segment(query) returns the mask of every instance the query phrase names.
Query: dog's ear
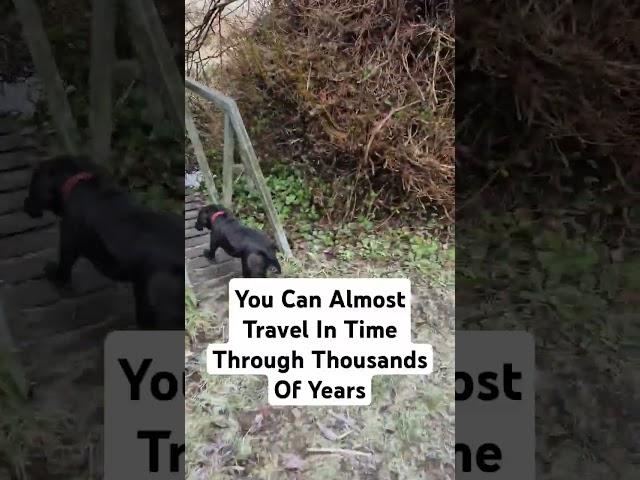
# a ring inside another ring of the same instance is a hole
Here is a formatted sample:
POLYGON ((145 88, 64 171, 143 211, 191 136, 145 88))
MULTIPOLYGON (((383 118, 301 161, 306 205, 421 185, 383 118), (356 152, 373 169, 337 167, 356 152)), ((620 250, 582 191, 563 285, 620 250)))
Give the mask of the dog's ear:
POLYGON ((196 230, 201 231, 202 231, 207 224, 208 211, 209 211, 207 207, 202 207, 198 213, 197 219, 195 225, 196 230))

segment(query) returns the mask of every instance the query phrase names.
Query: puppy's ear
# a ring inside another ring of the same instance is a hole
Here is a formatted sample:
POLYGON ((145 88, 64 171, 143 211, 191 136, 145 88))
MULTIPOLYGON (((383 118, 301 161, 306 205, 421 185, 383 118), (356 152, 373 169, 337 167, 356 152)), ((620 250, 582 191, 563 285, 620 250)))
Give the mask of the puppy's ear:
POLYGON ((207 224, 207 219, 208 209, 205 207, 199 211, 195 225, 196 230, 201 231, 202 231, 207 224))

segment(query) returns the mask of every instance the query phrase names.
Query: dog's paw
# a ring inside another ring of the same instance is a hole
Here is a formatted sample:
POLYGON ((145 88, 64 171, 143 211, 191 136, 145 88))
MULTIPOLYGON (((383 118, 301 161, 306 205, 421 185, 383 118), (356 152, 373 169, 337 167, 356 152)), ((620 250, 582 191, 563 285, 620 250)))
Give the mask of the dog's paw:
POLYGON ((46 278, 57 287, 61 289, 67 290, 70 288, 69 279, 64 277, 60 275, 60 272, 57 264, 53 262, 50 262, 45 265, 44 272, 46 278))
POLYGON ((215 256, 213 255, 212 254, 210 249, 205 249, 203 253, 204 257, 210 260, 211 261, 215 261, 215 256))
POLYGON ((55 283, 59 282, 58 264, 51 262, 49 262, 45 265, 44 270, 44 274, 47 279, 52 282, 55 283))

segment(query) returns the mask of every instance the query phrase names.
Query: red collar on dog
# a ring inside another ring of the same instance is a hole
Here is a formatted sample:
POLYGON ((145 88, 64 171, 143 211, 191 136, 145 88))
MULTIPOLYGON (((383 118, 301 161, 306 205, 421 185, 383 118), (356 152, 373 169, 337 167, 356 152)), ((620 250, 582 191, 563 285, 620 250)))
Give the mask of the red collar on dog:
POLYGON ((62 197, 64 202, 66 202, 73 189, 79 182, 93 178, 95 178, 93 174, 86 172, 80 172, 68 178, 64 183, 61 189, 62 197))
POLYGON ((224 215, 226 213, 223 211, 218 211, 211 215, 210 220, 211 225, 213 225, 214 221, 218 218, 224 215))

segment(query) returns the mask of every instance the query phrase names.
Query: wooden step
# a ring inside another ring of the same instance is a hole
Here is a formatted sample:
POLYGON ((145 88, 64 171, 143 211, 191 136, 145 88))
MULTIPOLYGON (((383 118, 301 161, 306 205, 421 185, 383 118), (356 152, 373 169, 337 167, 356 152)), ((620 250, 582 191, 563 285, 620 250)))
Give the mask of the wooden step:
POLYGON ((191 280, 197 284, 208 281, 210 279, 224 276, 231 273, 240 274, 241 272, 241 265, 239 261, 228 261, 220 264, 213 263, 207 266, 200 268, 192 269, 191 280))
POLYGON ((0 260, 0 279, 10 284, 22 282, 31 279, 44 277, 44 266, 46 262, 54 260, 57 254, 57 250, 52 247, 22 256, 10 258, 4 260, 0 260))
POLYGON ((189 239, 199 237, 204 237, 208 239, 210 235, 209 231, 207 230, 198 231, 197 229, 193 228, 189 228, 185 230, 185 239, 189 239))
POLYGON ((78 297, 107 288, 111 283, 108 279, 96 272, 88 262, 74 267, 72 274, 71 287, 68 289, 59 289, 48 280, 44 278, 37 278, 20 283, 10 287, 10 301, 12 308, 17 309, 50 305, 59 301, 78 297))
POLYGON ((7 134, 0 137, 0 152, 9 152, 19 150, 24 150, 32 148, 36 146, 34 139, 28 136, 17 134, 7 134))
POLYGON ((0 193, 0 214, 3 214, 12 212, 23 211, 24 201, 28 193, 26 189, 20 189, 20 190, 2 193, 0 193))
POLYGON ((22 151, 20 152, 6 152, 0 153, 0 173, 8 170, 25 169, 31 169, 41 158, 33 151, 22 151))
POLYGON ((57 244, 59 235, 57 226, 43 230, 28 232, 18 236, 7 237, 0 240, 0 259, 5 259, 39 251, 50 247, 57 244))
POLYGON ((0 175, 0 192, 8 192, 26 188, 29 185, 31 177, 31 170, 16 170, 4 172, 0 175))
POLYGON ((190 248, 205 246, 209 244, 209 236, 207 235, 201 235, 201 236, 185 239, 185 249, 192 249, 190 248))
POLYGON ((221 277, 213 278, 204 282, 200 283, 195 286, 196 295, 200 298, 205 299, 210 295, 212 291, 220 289, 227 289, 229 281, 233 278, 237 278, 239 274, 233 273, 229 273, 221 277))
POLYGON ((54 335, 72 331, 107 320, 112 317, 126 315, 130 318, 134 319, 134 301, 132 295, 127 295, 123 292, 119 292, 114 287, 71 299, 65 299, 55 304, 45 307, 29 308, 22 310, 20 323, 16 321, 12 330, 17 339, 27 339, 31 342, 47 339, 54 335))
POLYGON ((40 218, 32 218, 23 212, 15 212, 0 216, 0 237, 18 234, 19 233, 34 230, 42 229, 43 227, 52 226, 56 221, 55 215, 47 214, 40 218))

